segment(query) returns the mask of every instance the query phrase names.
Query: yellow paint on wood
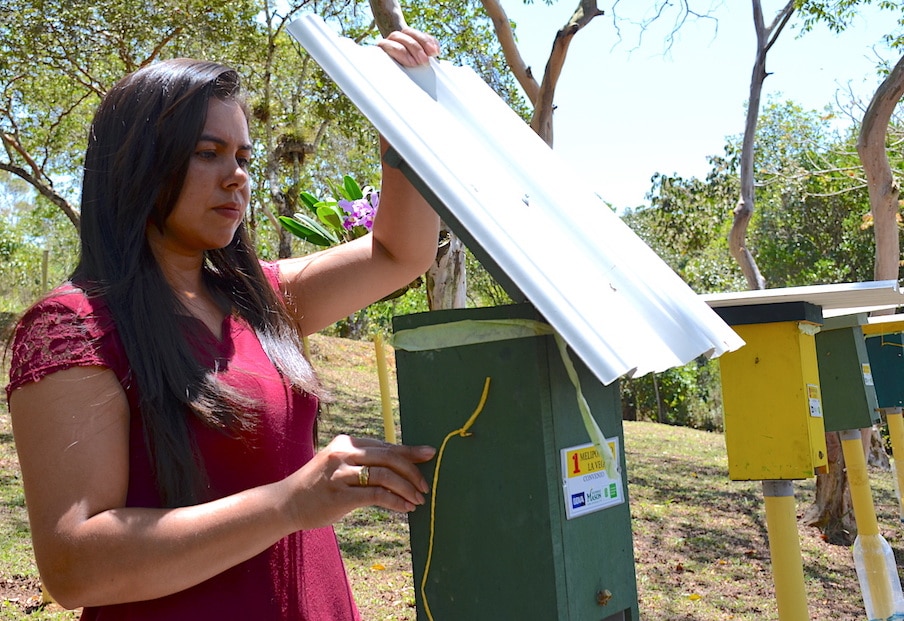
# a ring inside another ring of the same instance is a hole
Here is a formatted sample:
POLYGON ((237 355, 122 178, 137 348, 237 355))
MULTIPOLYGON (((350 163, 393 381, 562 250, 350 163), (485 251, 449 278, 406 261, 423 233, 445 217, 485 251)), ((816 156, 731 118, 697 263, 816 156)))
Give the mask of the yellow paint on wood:
POLYGON ((733 326, 735 330, 747 344, 739 350, 725 354, 719 359, 723 393, 725 435, 729 464, 729 477, 733 480, 790 480, 810 478, 827 467, 827 462, 815 340, 812 330, 802 329, 798 321, 733 326))
POLYGON ((809 621, 810 617, 808 609, 799 536, 797 526, 795 501, 793 496, 783 496, 777 497, 766 495, 764 499, 769 544, 779 621, 809 621))
POLYGON ((385 441, 392 444, 396 444, 396 437, 394 420, 391 402, 388 368, 382 336, 378 331, 374 338, 375 353, 377 362, 378 377, 381 397, 381 407, 384 429, 384 437, 385 441))
POLYGON ((867 336, 872 336, 904 332, 904 319, 884 320, 879 317, 876 321, 868 323, 862 326, 863 333, 867 336))

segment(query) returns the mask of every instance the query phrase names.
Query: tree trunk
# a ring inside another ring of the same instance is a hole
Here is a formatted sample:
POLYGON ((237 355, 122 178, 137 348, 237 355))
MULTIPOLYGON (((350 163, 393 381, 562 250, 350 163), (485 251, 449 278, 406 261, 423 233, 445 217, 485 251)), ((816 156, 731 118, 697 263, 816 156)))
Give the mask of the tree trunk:
MULTIPOLYGON (((457 308, 464 308, 466 304, 466 275, 464 246, 460 239, 449 230, 445 223, 441 223, 440 244, 436 258, 426 276, 426 288, 429 310, 457 308)), ((384 37, 407 26, 401 9, 397 0, 370 0, 371 8, 378 28, 384 37)))
MULTIPOLYGON (((899 191, 888 162, 886 150, 886 135, 892 112, 904 93, 904 56, 879 87, 865 113, 857 143, 857 149, 867 178, 871 212, 873 216, 876 245, 874 276, 875 280, 898 279, 900 249, 897 220, 899 191)), ((851 516, 850 496, 841 456, 836 464, 829 449, 829 474, 817 476, 816 500, 807 513, 808 521, 821 529, 829 541, 846 544, 854 540, 850 534, 857 532, 851 516)), ((872 429, 865 429, 866 439, 873 446, 872 429)), ((838 443, 837 434, 829 433, 826 438, 838 443)))
POLYGON ((829 464, 829 473, 817 475, 815 501, 805 512, 802 521, 805 525, 819 527, 827 541, 834 544, 847 546, 852 544, 856 535, 856 524, 845 472, 845 463, 838 432, 826 433, 827 457, 829 464))
MULTIPOLYGON (((904 92, 904 57, 902 57, 877 90, 865 112, 857 142, 857 150, 866 175, 875 242, 874 280, 898 280, 901 261, 898 219, 899 215, 899 187, 889 165, 886 147, 886 138, 891 117, 904 92)), ((888 456, 880 442, 876 441, 876 434, 871 427, 860 431, 865 437, 868 464, 873 464, 878 460, 888 463, 888 456)), ((893 312, 893 308, 872 313, 878 315, 893 312)))
POLYGON ((900 244, 897 218, 899 213, 898 199, 900 191, 889 165, 886 149, 886 136, 892 113, 904 93, 904 57, 902 57, 885 80, 879 87, 865 112, 857 144, 857 150, 866 174, 875 241, 875 256, 874 279, 879 280, 897 280, 899 276, 900 260, 900 244))
POLYGON ((766 57, 769 50, 794 12, 794 1, 790 0, 777 14, 772 24, 767 28, 764 23, 760 0, 752 0, 757 47, 754 65, 751 77, 748 106, 741 155, 740 178, 740 196, 734 211, 734 219, 728 238, 730 252, 741 268, 750 290, 765 289, 765 281, 746 243, 747 228, 754 212, 755 191, 754 180, 754 147, 763 83, 768 74, 766 70, 766 57))
POLYGON ((400 6, 398 0, 370 0, 370 4, 375 22, 383 37, 387 36, 392 32, 401 30, 407 26, 400 6))
POLYGON ((889 456, 884 446, 880 435, 874 427, 869 427, 869 434, 864 434, 864 430, 861 430, 862 438, 864 438, 864 447, 868 466, 884 470, 890 470, 891 466, 889 456))
POLYGON ((427 285, 428 307, 431 310, 462 308, 466 307, 466 294, 465 249, 464 245, 459 238, 452 233, 445 224, 441 222, 440 235, 440 241, 436 258, 427 273, 426 277, 427 285))

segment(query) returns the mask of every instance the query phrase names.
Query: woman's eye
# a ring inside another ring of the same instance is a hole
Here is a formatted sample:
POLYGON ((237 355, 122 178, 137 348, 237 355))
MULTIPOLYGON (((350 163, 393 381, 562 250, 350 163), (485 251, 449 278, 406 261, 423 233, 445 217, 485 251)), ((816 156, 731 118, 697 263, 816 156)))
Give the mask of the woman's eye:
POLYGON ((197 152, 197 156, 203 159, 214 159, 216 156, 216 152, 212 150, 202 150, 197 152))
POLYGON ((241 168, 246 169, 250 166, 250 158, 244 157, 237 157, 236 160, 238 164, 241 168))

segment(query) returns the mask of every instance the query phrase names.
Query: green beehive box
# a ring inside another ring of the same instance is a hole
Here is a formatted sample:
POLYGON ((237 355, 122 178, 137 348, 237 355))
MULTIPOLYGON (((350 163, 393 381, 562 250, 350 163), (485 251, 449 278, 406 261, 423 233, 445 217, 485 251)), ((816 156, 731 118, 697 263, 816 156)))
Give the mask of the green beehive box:
MULTIPOLYGON (((553 336, 535 336, 420 351, 395 350, 403 441, 408 444, 429 444, 439 448, 450 433, 462 428, 478 407, 487 377, 491 379, 485 404, 466 437, 454 433, 447 441, 435 480, 435 461, 422 466, 435 498, 433 517, 429 504, 410 514, 410 534, 418 619, 427 619, 427 606, 435 620, 473 621, 511 619, 592 621, 638 621, 638 609, 618 385, 604 386, 573 356, 582 391, 601 430, 614 446, 620 470, 615 483, 595 487, 593 477, 603 478, 600 471, 591 476, 587 495, 566 504, 566 497, 574 491, 564 486, 572 468, 580 465, 575 447, 585 447, 590 441, 578 407, 576 389, 567 375, 553 336), (606 493, 602 509, 568 518, 568 512, 580 513, 594 495, 606 493)), ((395 332, 465 320, 540 319, 532 306, 526 305, 434 312, 394 318, 395 332)))
POLYGON ((826 319, 820 332, 816 334, 816 346, 823 405, 825 431, 841 431, 869 427, 879 422, 878 404, 871 366, 861 325, 863 319, 857 314, 826 319))
POLYGON ((878 404, 879 408, 895 408, 904 407, 904 340, 901 332, 866 337, 866 344, 873 377, 878 404))

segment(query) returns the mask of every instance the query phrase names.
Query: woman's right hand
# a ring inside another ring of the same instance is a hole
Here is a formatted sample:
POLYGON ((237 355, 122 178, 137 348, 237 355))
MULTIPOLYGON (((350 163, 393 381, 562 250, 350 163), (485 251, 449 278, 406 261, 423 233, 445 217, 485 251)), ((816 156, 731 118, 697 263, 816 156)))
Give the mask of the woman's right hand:
POLYGON ((355 438, 340 434, 315 455, 313 459, 284 481, 289 488, 287 499, 287 510, 298 530, 308 529, 331 525, 351 511, 361 507, 373 505, 400 512, 408 512, 425 503, 425 495, 430 491, 427 483, 415 464, 427 462, 435 456, 436 450, 428 446, 395 445, 368 438, 355 438), (362 468, 366 468, 366 486, 362 486, 362 468))

